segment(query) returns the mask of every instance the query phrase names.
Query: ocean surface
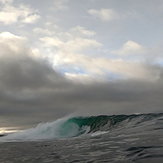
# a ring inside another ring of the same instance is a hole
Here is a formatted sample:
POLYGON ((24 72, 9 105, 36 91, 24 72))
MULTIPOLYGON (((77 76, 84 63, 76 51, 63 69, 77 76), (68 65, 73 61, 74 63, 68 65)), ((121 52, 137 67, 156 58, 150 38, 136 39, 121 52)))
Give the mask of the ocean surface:
POLYGON ((122 115, 111 115, 113 116, 104 115, 85 117, 66 117, 53 122, 43 123, 33 128, 10 134, 0 137, 0 163, 79 163, 77 162, 86 163, 104 163, 102 162, 110 163, 114 162, 121 163, 135 162, 140 163, 163 163, 163 112, 158 114, 144 114, 122 115))

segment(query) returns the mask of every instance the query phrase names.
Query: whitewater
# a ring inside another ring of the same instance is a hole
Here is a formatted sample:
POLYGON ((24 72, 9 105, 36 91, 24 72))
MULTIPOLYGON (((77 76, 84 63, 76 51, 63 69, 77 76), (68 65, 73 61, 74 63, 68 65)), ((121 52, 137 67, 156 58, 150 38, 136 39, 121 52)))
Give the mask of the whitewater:
POLYGON ((67 162, 65 163, 74 162, 145 162, 163 162, 163 113, 149 114, 116 115, 81 116, 70 116, 59 119, 52 122, 42 123, 33 128, 28 129, 6 135, 0 138, 0 162, 11 162, 15 163, 22 162, 38 163, 45 162, 67 162))

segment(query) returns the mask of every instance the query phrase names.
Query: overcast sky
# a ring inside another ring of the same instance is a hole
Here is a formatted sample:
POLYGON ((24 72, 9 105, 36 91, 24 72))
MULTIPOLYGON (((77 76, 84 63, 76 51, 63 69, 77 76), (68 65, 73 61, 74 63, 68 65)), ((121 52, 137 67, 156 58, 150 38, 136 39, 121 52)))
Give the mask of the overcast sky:
POLYGON ((83 115, 106 114, 129 114, 138 113, 163 112, 163 45, 163 0, 55 0, 0 0, 0 126, 17 126, 21 125, 28 126, 32 125, 45 121, 51 121, 63 116, 71 114, 83 115))

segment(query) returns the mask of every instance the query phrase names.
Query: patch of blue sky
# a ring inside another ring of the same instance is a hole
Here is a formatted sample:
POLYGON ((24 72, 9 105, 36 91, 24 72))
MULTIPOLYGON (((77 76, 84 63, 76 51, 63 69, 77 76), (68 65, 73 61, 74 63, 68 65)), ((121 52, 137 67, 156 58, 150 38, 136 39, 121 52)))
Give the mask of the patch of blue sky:
POLYGON ((75 66, 67 65, 63 65, 65 66, 59 66, 57 67, 57 71, 58 71, 62 74, 68 73, 77 74, 87 74, 87 72, 82 68, 75 66))
POLYGON ((105 71, 105 80, 109 81, 122 80, 127 78, 123 75, 119 73, 117 73, 110 71, 105 71))
POLYGON ((142 63, 145 59, 145 57, 141 55, 130 55, 121 57, 122 58, 126 61, 137 62, 141 62, 142 60, 142 63))
POLYGON ((68 73, 73 74, 81 74, 79 75, 83 74, 84 76, 84 74, 92 76, 93 75, 95 77, 100 78, 98 77, 103 78, 105 81, 109 81, 122 80, 127 78, 123 75, 119 73, 117 73, 110 71, 106 70, 102 70, 105 75, 103 77, 103 75, 100 77, 100 76, 96 74, 92 74, 89 72, 88 72, 83 68, 75 66, 69 65, 65 65, 67 66, 58 66, 56 70, 60 73, 64 75, 64 74, 68 73))
POLYGON ((160 66, 163 67, 163 58, 159 59, 158 59, 153 63, 160 66))
MULTIPOLYGON (((122 75, 122 74, 110 71, 107 70, 103 70, 103 74, 105 75, 101 75, 101 78, 102 80, 109 81, 123 80, 126 79, 126 76, 122 75)), ((98 74, 97 76, 94 74, 93 73, 94 77, 100 78, 98 77, 100 77, 98 74)), ((87 75, 91 75, 93 74, 89 74, 87 75)))

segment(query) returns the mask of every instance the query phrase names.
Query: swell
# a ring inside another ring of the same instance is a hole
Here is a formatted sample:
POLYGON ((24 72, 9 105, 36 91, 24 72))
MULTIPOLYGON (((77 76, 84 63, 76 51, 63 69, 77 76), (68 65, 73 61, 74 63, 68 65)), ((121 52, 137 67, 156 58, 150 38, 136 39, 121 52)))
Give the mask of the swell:
POLYGON ((130 123, 135 120, 135 122, 137 125, 146 121, 149 121, 155 118, 162 117, 163 115, 163 113, 156 114, 152 114, 152 113, 150 114, 141 114, 123 115, 114 115, 110 116, 104 115, 95 116, 85 117, 74 117, 67 120, 64 125, 71 123, 74 123, 78 125, 81 130, 86 126, 89 126, 90 129, 89 129, 88 133, 91 133, 99 131, 106 131, 112 128, 112 129, 117 125, 126 120, 128 121, 125 123, 130 123))
POLYGON ((118 125, 118 127, 123 128, 125 125, 131 128, 132 128, 136 126, 141 126, 142 124, 147 122, 147 124, 151 122, 149 121, 157 120, 163 118, 163 113, 158 113, 160 114, 143 114, 123 115, 114 115, 110 116, 106 115, 93 116, 85 117, 70 117, 59 119, 53 122, 44 123, 40 124, 34 128, 29 129, 19 132, 12 134, 7 135, 0 138, 0 141, 16 141, 43 140, 54 139, 67 138, 80 136, 84 134, 90 134, 98 132, 104 133, 103 132, 113 131, 118 125))

